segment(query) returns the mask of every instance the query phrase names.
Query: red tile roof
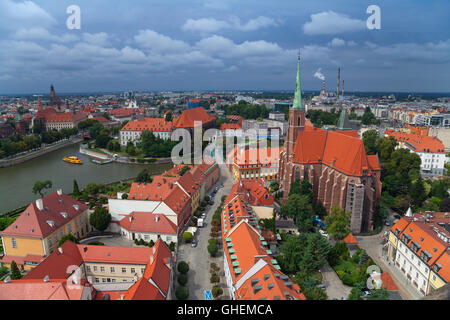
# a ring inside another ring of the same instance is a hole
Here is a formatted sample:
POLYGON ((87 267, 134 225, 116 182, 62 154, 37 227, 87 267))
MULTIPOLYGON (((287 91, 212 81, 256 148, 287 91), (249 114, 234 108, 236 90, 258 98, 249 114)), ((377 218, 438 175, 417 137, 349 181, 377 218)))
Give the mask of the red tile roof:
POLYGON ((172 121, 165 121, 165 118, 145 118, 132 121, 128 122, 120 131, 143 131, 145 130, 159 132, 172 132, 172 121))
POLYGON ((46 121, 49 122, 77 122, 83 120, 87 118, 87 114, 83 112, 79 112, 75 113, 71 112, 59 112, 55 114, 47 117, 46 116, 46 121))
POLYGON ((35 280, 25 280, 12 280, 10 283, 0 282, 0 300, 81 300, 82 294, 85 286, 75 286, 69 289, 65 279, 57 279, 44 282, 43 279, 35 280))
POLYGON ((352 234, 353 233, 349 233, 343 240, 346 244, 358 244, 358 242, 352 234))
POLYGON ((237 130, 242 129, 242 126, 236 123, 224 123, 220 125, 220 130, 237 130))
POLYGON ((121 219, 120 224, 121 226, 129 231, 146 232, 150 233, 169 234, 177 234, 177 226, 164 215, 160 214, 153 214, 149 212, 133 212, 121 219))
POLYGON ((416 152, 439 153, 445 153, 445 148, 442 142, 437 137, 423 136, 420 135, 401 132, 398 132, 388 128, 385 132, 386 135, 395 139, 400 142, 403 142, 405 147, 407 147, 412 150, 416 152))
POLYGON ((201 121, 203 126, 204 125, 216 120, 217 119, 213 116, 208 115, 204 109, 205 108, 199 107, 195 108, 184 110, 180 117, 174 120, 174 127, 181 128, 193 128, 194 126, 194 122, 197 121, 201 121))
MULTIPOLYGON (((362 176, 364 171, 370 174, 369 161, 363 143, 361 139, 350 136, 334 131, 330 131, 319 129, 311 130, 301 131, 298 136, 294 150, 294 162, 299 163, 324 163, 329 166, 333 167, 347 175, 362 176)), ((373 167, 376 164, 372 163, 373 167)))
POLYGON ((253 165, 270 166, 274 164, 278 164, 280 158, 280 154, 281 148, 261 148, 243 149, 239 149, 237 147, 232 151, 234 154, 234 163, 240 166, 247 165, 253 165))
POLYGON ((119 108, 115 109, 112 109, 110 112, 113 116, 118 117, 128 117, 132 116, 135 112, 135 109, 129 108, 119 108))
POLYGON ((240 181, 242 182, 242 187, 240 186, 237 192, 244 192, 244 190, 248 191, 250 196, 249 201, 254 205, 260 205, 269 206, 274 204, 274 198, 266 188, 265 188, 263 179, 244 179, 240 181))
POLYGON ((36 202, 32 202, 22 214, 7 228, 2 233, 2 235, 15 236, 21 236, 37 238, 44 238, 72 219, 81 215, 84 211, 88 209, 87 205, 72 198, 63 192, 60 196, 56 191, 42 198, 43 204, 43 210, 41 211, 36 207, 36 202), (52 221, 54 225, 52 227, 47 221, 52 221), (67 213, 67 218, 62 215, 67 213), (78 206, 78 210, 73 206, 78 206))

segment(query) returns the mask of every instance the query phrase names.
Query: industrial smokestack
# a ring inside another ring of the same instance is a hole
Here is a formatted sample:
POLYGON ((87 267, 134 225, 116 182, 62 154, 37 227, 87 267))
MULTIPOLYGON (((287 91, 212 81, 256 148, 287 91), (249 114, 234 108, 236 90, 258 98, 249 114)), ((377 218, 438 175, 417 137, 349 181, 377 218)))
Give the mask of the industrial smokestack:
POLYGON ((339 98, 340 88, 340 66, 338 69, 337 85, 337 98, 339 98))
POLYGON ((325 78, 323 81, 323 91, 324 93, 326 89, 325 84, 325 78))

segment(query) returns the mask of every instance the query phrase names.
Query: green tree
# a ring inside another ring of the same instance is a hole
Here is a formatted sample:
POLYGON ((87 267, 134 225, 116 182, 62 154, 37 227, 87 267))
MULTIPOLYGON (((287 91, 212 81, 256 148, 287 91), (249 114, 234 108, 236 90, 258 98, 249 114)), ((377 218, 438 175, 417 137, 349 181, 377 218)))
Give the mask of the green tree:
POLYGON ((384 288, 380 288, 382 289, 371 290, 371 294, 368 298, 368 300, 389 300, 389 292, 384 288))
POLYGON ((177 268, 178 272, 183 274, 187 274, 189 270, 189 265, 184 261, 180 261, 177 266, 177 268))
POLYGON ((327 213, 325 208, 320 200, 317 200, 317 201, 314 206, 314 213, 321 219, 325 217, 327 213))
POLYGON ((379 134, 377 130, 368 130, 363 133, 362 138, 365 148, 367 154, 369 155, 373 155, 377 153, 378 151, 377 145, 379 138, 379 134))
POLYGON ((192 241, 193 237, 192 233, 190 232, 184 232, 182 236, 184 241, 187 243, 190 243, 192 241))
POLYGON ((310 199, 308 195, 293 194, 289 198, 286 203, 286 204, 281 207, 281 214, 288 217, 293 218, 296 223, 297 227, 302 231, 307 231, 311 229, 313 225, 312 226, 313 211, 310 199))
POLYGON ((217 241, 213 241, 215 242, 210 242, 208 245, 207 249, 211 256, 214 258, 218 251, 218 246, 217 241))
POLYGON ((280 256, 277 258, 284 272, 290 274, 297 272, 299 265, 303 258, 303 251, 305 247, 306 242, 306 238, 303 233, 298 237, 292 236, 288 237, 286 241, 283 242, 280 248, 280 256))
POLYGON ((18 280, 22 278, 22 275, 15 261, 13 260, 11 263, 11 276, 10 276, 12 280, 18 280))
POLYGON ((73 242, 77 244, 79 243, 78 239, 73 235, 69 233, 69 234, 64 235, 60 240, 58 244, 58 246, 62 246, 67 240, 68 242, 68 240, 73 242))
POLYGON ((168 121, 172 121, 172 112, 167 112, 165 116, 165 121, 170 122, 168 121))
POLYGON ((186 274, 180 274, 177 276, 177 280, 178 282, 181 286, 185 286, 187 284, 188 280, 188 278, 186 274))
POLYGON ((326 228, 327 232, 336 239, 339 240, 343 239, 350 231, 349 226, 350 228, 350 222, 351 212, 347 212, 343 209, 336 205, 331 208, 329 215, 325 218, 326 228))
POLYGON ((105 207, 97 207, 91 215, 90 214, 89 220, 91 225, 96 229, 102 232, 107 229, 111 221, 111 215, 105 207))
POLYGON ((73 185, 73 196, 77 197, 78 196, 80 195, 80 192, 78 184, 76 180, 74 178, 73 185))
POLYGON ((307 287, 303 288, 302 286, 302 292, 305 296, 307 300, 327 300, 328 298, 326 291, 318 287, 307 287))
POLYGON ((32 190, 34 194, 38 194, 42 197, 40 198, 44 197, 43 190, 52 188, 52 181, 50 180, 46 180, 44 181, 36 181, 34 185, 32 190))
POLYGON ((175 294, 176 298, 179 300, 186 300, 189 296, 189 288, 185 286, 180 286, 176 289, 175 294))
POLYGON ((426 200, 427 196, 425 190, 424 184, 422 178, 418 178, 417 181, 412 184, 410 193, 411 197, 413 200, 413 204, 417 207, 421 207, 424 201, 426 200))

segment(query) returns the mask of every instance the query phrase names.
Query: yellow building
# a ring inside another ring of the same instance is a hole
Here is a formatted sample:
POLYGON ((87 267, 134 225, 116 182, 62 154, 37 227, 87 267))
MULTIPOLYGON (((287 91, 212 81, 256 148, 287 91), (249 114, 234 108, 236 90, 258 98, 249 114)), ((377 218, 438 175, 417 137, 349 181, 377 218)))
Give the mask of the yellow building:
POLYGON ((414 214, 409 209, 406 215, 393 225, 389 233, 388 252, 388 258, 399 271, 404 274, 405 280, 409 283, 422 295, 428 295, 448 283, 450 279, 450 234, 448 227, 450 220, 448 213, 444 212, 429 212, 414 214))
POLYGON ((81 202, 75 200, 60 190, 59 190, 30 204, 22 214, 7 228, 1 233, 3 246, 5 255, 1 262, 9 268, 13 260, 23 270, 30 270, 56 249, 61 238, 70 233, 78 239, 85 237, 91 229, 89 225, 89 217, 88 206, 81 202))

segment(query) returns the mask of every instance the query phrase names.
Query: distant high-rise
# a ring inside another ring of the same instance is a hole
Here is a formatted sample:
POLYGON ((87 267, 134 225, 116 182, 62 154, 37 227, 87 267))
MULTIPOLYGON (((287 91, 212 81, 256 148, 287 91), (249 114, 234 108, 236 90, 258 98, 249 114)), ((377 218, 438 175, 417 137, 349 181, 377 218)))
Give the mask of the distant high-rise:
POLYGON ((56 96, 56 95, 53 84, 52 86, 51 84, 50 93, 50 99, 49 106, 60 108, 62 105, 63 104, 60 98, 56 96))
POLYGON ((337 84, 337 99, 339 99, 340 89, 340 66, 338 69, 337 84))

